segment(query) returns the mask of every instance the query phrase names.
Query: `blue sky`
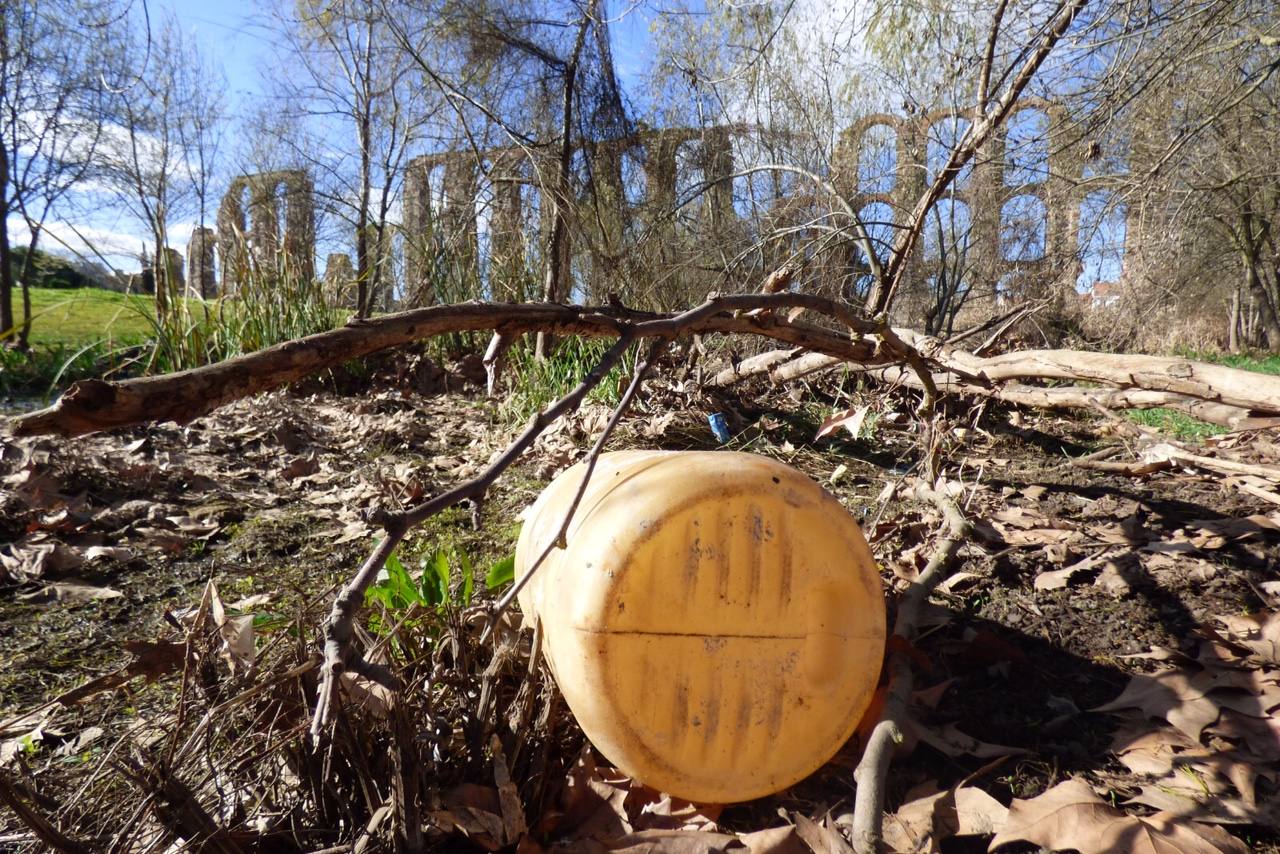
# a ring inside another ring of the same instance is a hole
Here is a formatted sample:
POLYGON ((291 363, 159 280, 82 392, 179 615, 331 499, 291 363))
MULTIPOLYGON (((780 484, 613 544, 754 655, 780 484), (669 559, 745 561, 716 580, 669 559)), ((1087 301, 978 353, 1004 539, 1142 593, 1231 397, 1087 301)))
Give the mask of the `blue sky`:
POLYGON ((244 0, 161 0, 156 6, 173 12, 189 33, 195 36, 208 56, 217 60, 223 66, 233 110, 238 111, 247 99, 262 93, 260 68, 270 55, 272 40, 267 24, 269 12, 265 5, 244 0))
MULTIPOLYGON (((153 28, 168 13, 174 14, 187 35, 194 37, 204 55, 221 67, 226 83, 226 104, 234 133, 235 121, 252 111, 266 91, 262 81, 276 70, 272 52, 275 41, 271 26, 272 4, 238 0, 152 0, 148 7, 153 28)), ((75 206, 91 212, 76 216, 76 229, 91 239, 114 267, 131 272, 140 266, 137 255, 147 241, 145 227, 97 198, 79 198, 75 206)), ((632 0, 611 11, 611 29, 616 70, 623 88, 632 91, 642 83, 647 60, 650 12, 632 0)), ((49 222, 41 246, 48 250, 60 250, 59 237, 78 250, 82 245, 69 228, 57 222, 49 222)), ((171 244, 184 250, 192 223, 173 223, 170 230, 171 244)), ((25 246, 28 230, 16 216, 7 222, 12 241, 25 246)))

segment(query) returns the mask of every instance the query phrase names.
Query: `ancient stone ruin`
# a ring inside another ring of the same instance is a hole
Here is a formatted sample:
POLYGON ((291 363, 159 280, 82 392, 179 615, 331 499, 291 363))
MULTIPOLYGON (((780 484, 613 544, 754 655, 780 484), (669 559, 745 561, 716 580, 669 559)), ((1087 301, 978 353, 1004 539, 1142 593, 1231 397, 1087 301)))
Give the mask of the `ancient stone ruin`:
POLYGON ((208 299, 216 297, 218 293, 215 264, 215 251, 217 243, 216 232, 211 228, 198 226, 193 231, 187 247, 187 274, 188 292, 190 296, 208 299))
MULTIPOLYGON (((1094 164, 1096 143, 1084 139, 1061 145, 1067 118, 1061 105, 1028 98, 1013 112, 1010 122, 959 175, 952 192, 937 207, 963 231, 964 247, 971 252, 975 281, 993 283, 997 303, 1008 294, 1073 290, 1082 274, 1081 257, 1096 225, 1084 221, 1101 209, 1114 212, 1122 246, 1112 249, 1121 258, 1140 243, 1142 215, 1118 203, 1117 182, 1094 164)), ((420 156, 407 164, 403 200, 404 285, 398 297, 404 305, 426 304, 443 297, 432 292, 443 262, 484 270, 491 298, 503 300, 537 299, 524 272, 531 239, 545 247, 551 205, 541 203, 556 164, 524 149, 506 148, 483 152, 449 152, 420 156)), ((754 127, 739 125, 706 128, 644 129, 629 139, 593 144, 593 180, 597 196, 618 201, 626 217, 645 216, 660 237, 673 238, 683 217, 717 230, 733 229, 746 215, 761 215, 758 202, 749 212, 740 206, 742 177, 734 179, 735 169, 769 161, 754 127), (638 172, 626 174, 626 164, 640 164, 638 172)), ((236 294, 250 271, 264 269, 310 278, 314 275, 315 230, 312 181, 299 169, 240 176, 233 181, 218 211, 216 242, 221 283, 214 278, 211 231, 198 229, 189 247, 191 292, 236 294)), ((938 159, 971 119, 972 111, 943 110, 926 114, 865 116, 841 134, 828 180, 883 240, 892 240, 892 228, 904 220, 939 166, 938 159)), ((802 221, 812 207, 830 203, 806 180, 777 181, 763 215, 773 226, 802 221)), ((354 274, 349 256, 333 252, 327 260, 323 283, 335 300, 351 303, 354 274)), ((931 246, 920 240, 913 258, 917 281, 933 276, 946 247, 931 246)), ((621 244, 628 223, 607 221, 607 212, 590 225, 604 228, 603 241, 621 244)), ((567 271, 574 252, 566 239, 557 262, 567 271)), ((865 273, 870 267, 861 255, 848 260, 865 273)))
POLYGON ((323 278, 323 287, 326 300, 332 306, 354 307, 356 290, 355 271, 348 254, 341 252, 328 254, 323 278))
POLYGON ((218 255, 221 266, 221 294, 234 296, 252 273, 270 272, 271 276, 286 276, 309 280, 314 277, 315 238, 313 184, 309 176, 302 170, 284 170, 236 177, 232 182, 220 205, 217 218, 218 255))

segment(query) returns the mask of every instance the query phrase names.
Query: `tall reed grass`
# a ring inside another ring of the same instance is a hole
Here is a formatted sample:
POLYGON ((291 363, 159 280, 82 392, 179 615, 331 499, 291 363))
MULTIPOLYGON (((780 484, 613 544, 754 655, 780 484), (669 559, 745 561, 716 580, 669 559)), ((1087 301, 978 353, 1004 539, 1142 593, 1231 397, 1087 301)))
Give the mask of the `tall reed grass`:
MULTIPOLYGON (((609 339, 592 339, 569 337, 560 340, 551 354, 541 360, 536 357, 533 336, 525 336, 509 353, 509 367, 504 376, 507 391, 499 408, 501 416, 510 421, 524 421, 571 390, 600 360, 614 342, 609 339)), ((604 380, 589 393, 588 400, 613 406, 619 401, 628 381, 624 366, 630 363, 625 358, 607 374, 604 380)))
POLYGON ((252 253, 246 252, 247 266, 240 278, 241 283, 234 293, 209 301, 179 294, 171 287, 164 309, 149 316, 151 349, 146 366, 147 373, 162 373, 190 369, 251 352, 283 342, 331 329, 343 322, 347 313, 328 304, 321 284, 311 276, 292 268, 284 254, 275 264, 263 264, 255 260, 252 253))

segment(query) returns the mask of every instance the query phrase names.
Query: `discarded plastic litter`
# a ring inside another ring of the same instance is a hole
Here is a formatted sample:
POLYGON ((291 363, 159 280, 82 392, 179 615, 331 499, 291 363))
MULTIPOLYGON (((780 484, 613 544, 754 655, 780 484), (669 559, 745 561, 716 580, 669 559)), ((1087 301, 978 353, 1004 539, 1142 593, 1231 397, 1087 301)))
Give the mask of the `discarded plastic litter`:
MULTIPOLYGON (((526 617, 543 623, 543 650, 571 709, 589 738, 618 767, 643 782, 677 796, 702 802, 734 802, 771 794, 801 780, 825 763, 846 742, 871 700, 879 674, 886 634, 882 587, 873 558, 854 519, 821 487, 794 469, 767 458, 736 452, 630 452, 602 455, 568 531, 566 548, 553 550, 519 598, 526 617)), ((522 576, 558 533, 585 471, 581 463, 559 476, 530 508, 516 548, 516 575, 522 576)))
POLYGON ((708 415, 708 421, 712 431, 718 441, 722 444, 729 442, 732 438, 732 434, 729 430, 726 419, 723 413, 716 412, 708 415))

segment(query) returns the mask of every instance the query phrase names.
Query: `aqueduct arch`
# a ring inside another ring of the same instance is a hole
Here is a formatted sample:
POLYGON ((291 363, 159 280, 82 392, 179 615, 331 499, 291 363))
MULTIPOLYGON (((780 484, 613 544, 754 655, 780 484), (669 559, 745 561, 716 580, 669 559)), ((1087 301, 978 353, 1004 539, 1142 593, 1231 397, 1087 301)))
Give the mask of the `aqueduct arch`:
POLYGON ((308 280, 314 277, 314 254, 315 240, 313 183, 304 170, 282 170, 239 176, 233 180, 222 200, 217 217, 217 243, 221 275, 221 293, 233 296, 243 285, 253 269, 267 269, 277 273, 308 280))
MULTIPOLYGON (((1013 280, 1063 286, 1080 276, 1081 215, 1086 177, 1090 192, 1109 189, 1108 178, 1086 174, 1092 143, 1085 140, 1062 142, 1068 117, 1062 104, 1028 97, 1017 104, 1008 123, 984 145, 947 197, 967 211, 969 245, 976 248, 975 279, 997 291, 997 283, 1013 280), (1021 122, 1035 129, 1035 153, 1024 156, 1028 143, 1015 137, 1024 132, 1021 122)), ((524 270, 533 240, 544 246, 551 224, 542 198, 556 164, 524 148, 508 147, 482 152, 445 152, 417 157, 407 165, 403 201, 406 302, 430 302, 441 250, 486 274, 493 299, 526 299, 537 295, 510 289, 500 275, 502 270, 524 270)), ((750 166, 744 145, 759 129, 737 125, 702 128, 642 129, 627 139, 593 143, 596 190, 614 201, 623 216, 651 216, 653 226, 674 240, 681 223, 695 221, 722 227, 743 219, 735 205, 733 176, 739 160, 750 166), (670 213, 689 183, 707 185, 704 196, 677 217, 670 213)), ((846 128, 837 142, 829 179, 856 211, 893 215, 877 225, 885 235, 902 222, 926 188, 937 140, 977 115, 973 109, 944 109, 927 113, 867 115, 846 128)), ((218 213, 217 241, 223 293, 235 293, 253 264, 275 264, 309 277, 314 274, 314 221, 311 180, 299 169, 240 176, 232 182, 218 213)), ((778 214, 818 202, 804 186, 773 202, 778 214)), ((207 236, 191 259, 193 284, 206 278, 207 236)), ((621 238, 627 223, 600 219, 604 243, 621 238)), ((910 262, 919 274, 925 262, 922 240, 910 262)), ((1138 239, 1138 228, 1126 228, 1125 250, 1138 239)), ((560 262, 567 271, 573 249, 566 245, 560 262)))

